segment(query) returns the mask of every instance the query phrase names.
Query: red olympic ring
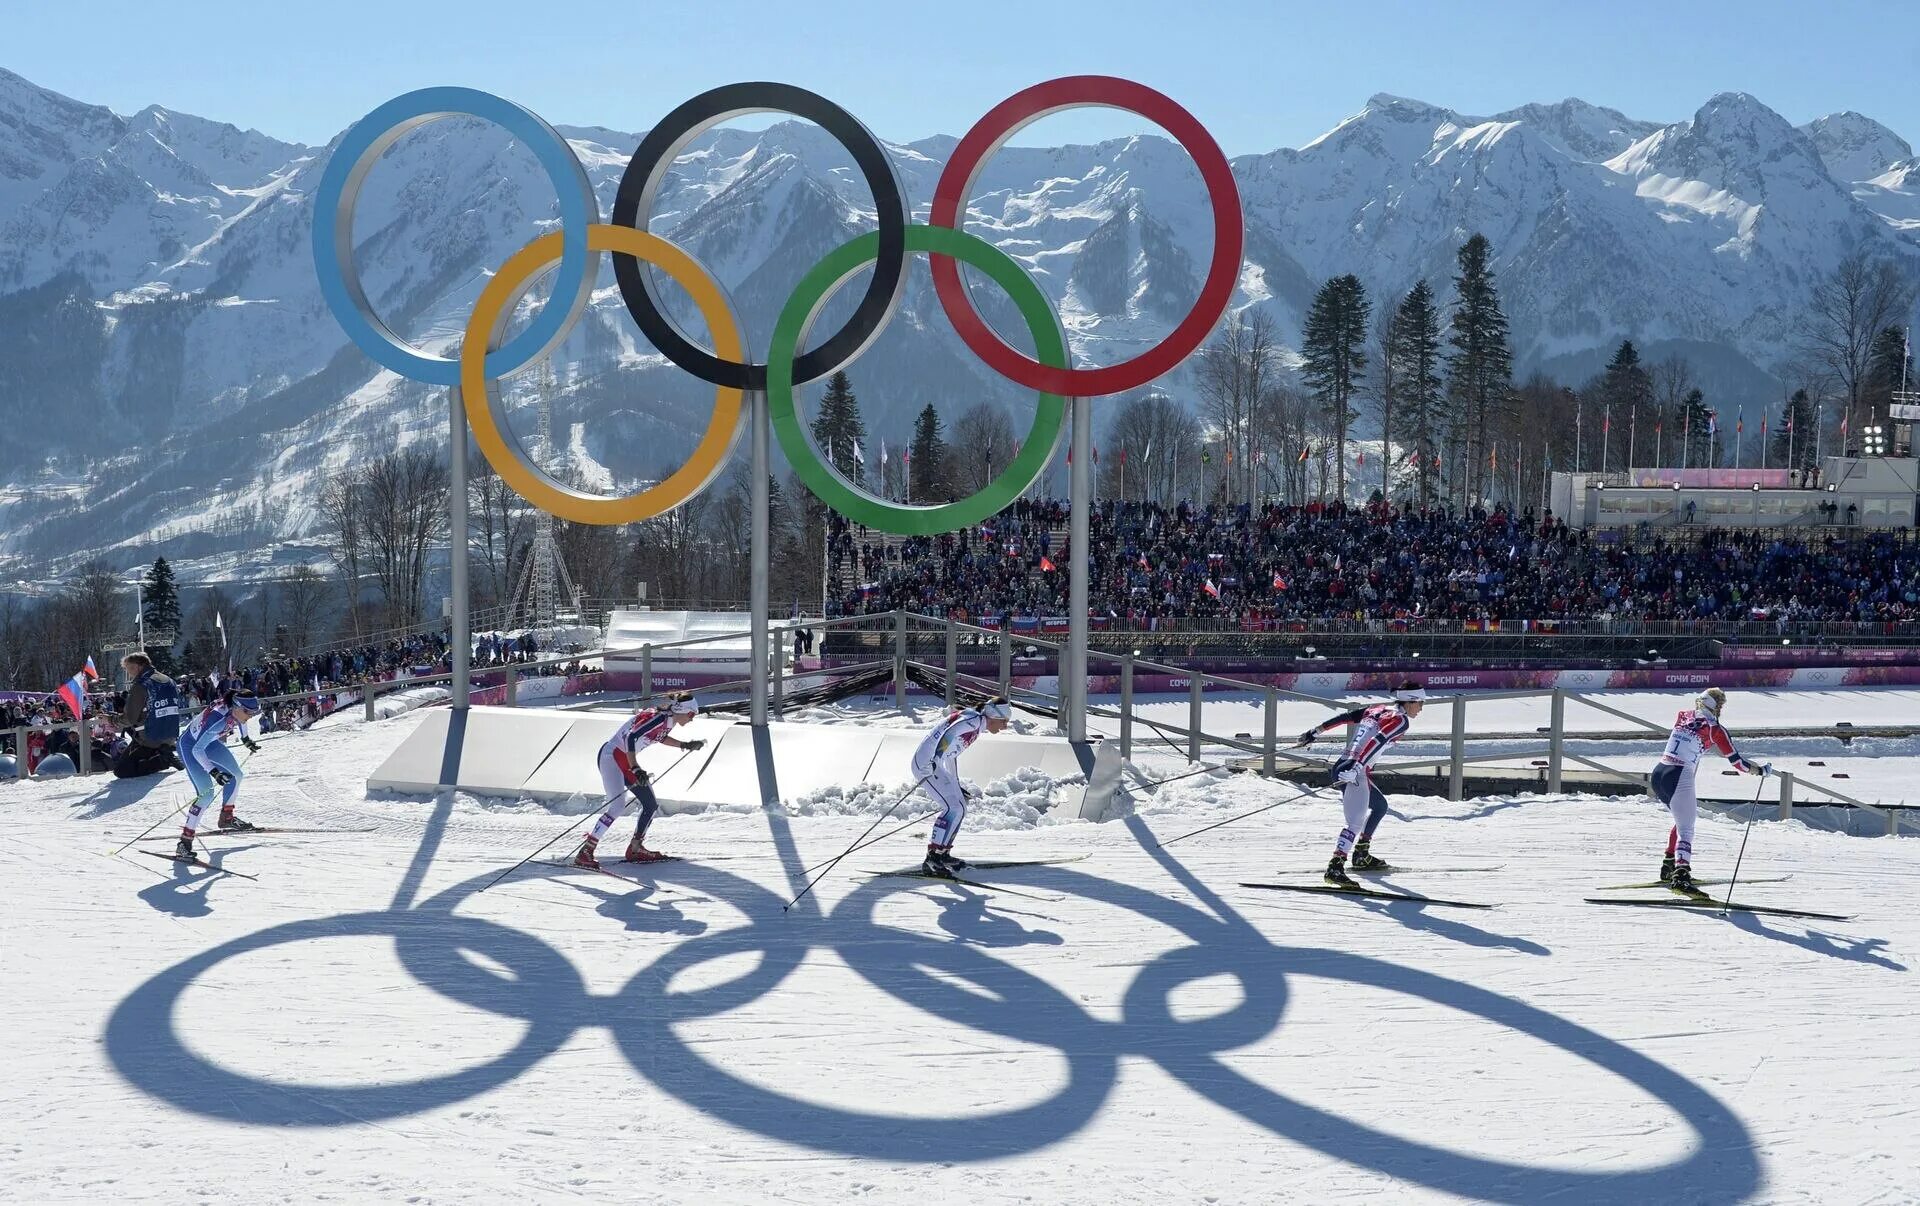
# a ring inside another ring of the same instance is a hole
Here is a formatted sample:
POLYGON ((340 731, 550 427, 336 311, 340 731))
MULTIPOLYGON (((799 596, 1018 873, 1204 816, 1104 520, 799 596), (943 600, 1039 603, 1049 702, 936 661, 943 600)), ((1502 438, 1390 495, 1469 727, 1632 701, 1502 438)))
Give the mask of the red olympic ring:
POLYGON ((1132 359, 1104 367, 1081 369, 1048 367, 1007 345, 978 315, 953 259, 934 255, 930 262, 937 295, 954 328, 974 354, 1003 376, 1028 388, 1069 397, 1092 397, 1122 393, 1168 373, 1202 344, 1229 303, 1239 278, 1245 226, 1239 194, 1228 161, 1210 134, 1189 112, 1166 95, 1138 83, 1107 76, 1070 76, 1047 81, 1016 93, 983 116, 956 147, 936 186, 928 224, 960 229, 964 221, 964 203, 986 160, 1023 127, 1049 114, 1071 108, 1101 106, 1117 108, 1151 120, 1167 131, 1195 162, 1208 193, 1216 222, 1209 270, 1193 309, 1163 341, 1132 359))

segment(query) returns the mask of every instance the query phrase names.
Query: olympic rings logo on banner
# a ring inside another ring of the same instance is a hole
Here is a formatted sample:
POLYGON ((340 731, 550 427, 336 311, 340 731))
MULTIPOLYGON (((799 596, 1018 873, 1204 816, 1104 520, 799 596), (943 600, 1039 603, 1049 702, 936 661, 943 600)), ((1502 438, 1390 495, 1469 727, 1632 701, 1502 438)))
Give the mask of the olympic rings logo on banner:
POLYGON ((1144 85, 1105 76, 1073 76, 1036 84, 993 107, 958 144, 937 183, 928 226, 910 223, 907 198, 885 148, 855 117, 822 96, 791 85, 755 81, 722 86, 690 99, 671 112, 642 140, 620 180, 610 224, 602 224, 591 182, 565 138, 536 114, 493 93, 443 86, 407 93, 379 107, 349 130, 324 170, 317 194, 312 248, 323 297, 349 339, 377 363, 409 379, 458 389, 478 446, 501 477, 531 504, 577 523, 624 524, 660 515, 698 495, 719 474, 745 425, 744 393, 764 390, 771 427, 796 474, 817 496, 852 521, 897 535, 930 534, 978 523, 1011 503, 1043 473, 1065 426, 1066 398, 1112 395, 1138 387, 1172 370, 1201 345, 1230 302, 1240 271, 1244 226, 1238 191, 1226 158, 1205 128, 1175 101, 1144 85), (1192 156, 1211 200, 1215 227, 1210 265, 1193 309, 1162 341, 1127 361, 1102 367, 1073 368, 1057 316, 1042 291, 1006 253, 963 230, 964 203, 987 159, 1025 126, 1056 111, 1095 106, 1119 108, 1158 123, 1192 156), (380 156, 410 129, 462 114, 498 124, 533 152, 559 195, 560 229, 513 254, 483 290, 465 329, 459 358, 435 356, 405 341, 383 321, 366 296, 352 252, 352 221, 363 183, 380 156), (848 366, 872 344, 899 306, 909 253, 929 254, 937 297, 964 344, 1003 377, 1039 392, 1034 420, 1017 456, 985 487, 965 499, 941 505, 900 504, 869 493, 822 457, 799 413, 793 390, 848 366), (874 198, 878 229, 834 249, 805 274, 776 321, 765 363, 751 362, 740 323, 723 287, 694 256, 645 230, 654 199, 677 154, 706 131, 733 117, 756 112, 788 112, 818 125, 848 150, 874 198), (667 360, 716 388, 714 409, 696 448, 677 472, 633 494, 613 498, 583 493, 547 474, 509 435, 496 382, 548 356, 574 328, 592 296, 596 256, 608 252, 625 308, 646 337, 667 360), (968 263, 1010 296, 1035 342, 1032 358, 1007 345, 980 317, 958 268, 968 263), (701 347, 657 302, 642 263, 664 272, 693 297, 713 346, 701 347), (866 265, 874 265, 864 292, 844 326, 804 353, 813 319, 839 288, 866 265), (506 340, 507 321, 541 272, 558 262, 550 298, 522 332, 506 340))

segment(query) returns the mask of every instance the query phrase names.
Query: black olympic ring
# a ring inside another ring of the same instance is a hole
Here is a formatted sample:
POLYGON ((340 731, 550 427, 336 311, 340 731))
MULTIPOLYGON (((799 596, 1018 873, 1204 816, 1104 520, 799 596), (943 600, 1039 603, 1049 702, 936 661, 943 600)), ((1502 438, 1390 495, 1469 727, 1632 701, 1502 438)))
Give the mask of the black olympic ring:
POLYGON ((1122 999, 1119 1021, 1100 1021, 1046 981, 972 946, 880 924, 873 916, 881 900, 918 886, 903 880, 871 879, 820 919, 784 922, 769 889, 711 866, 658 867, 658 876, 699 886, 751 918, 777 919, 693 938, 668 950, 611 995, 591 994, 570 962, 531 934, 453 912, 490 877, 476 876, 407 911, 348 915, 277 926, 203 952, 157 975, 120 1003, 107 1026, 108 1054, 125 1077, 149 1093, 190 1111, 239 1122, 319 1125, 376 1120, 430 1109, 497 1087, 559 1048, 581 1026, 608 1025, 633 1068, 666 1093, 744 1130, 850 1157, 971 1162, 1030 1152, 1073 1135, 1106 1103, 1124 1056, 1150 1060, 1198 1094, 1281 1136, 1409 1182, 1490 1200, 1529 1201, 1571 1192, 1583 1200, 1644 1201, 1684 1192, 1701 1201, 1739 1201, 1759 1185, 1760 1168, 1747 1128, 1710 1093, 1645 1055, 1544 1010, 1459 981, 1337 950, 1276 946, 1251 926, 1139 888, 1062 868, 1049 868, 1047 886, 1157 922, 1192 940, 1144 963, 1122 999), (1534 1167, 1440 1149, 1313 1106, 1249 1079, 1219 1058, 1271 1034, 1286 1009, 1290 973, 1382 988, 1464 1012, 1549 1043, 1625 1080, 1684 1118, 1701 1139, 1686 1157, 1656 1168, 1589 1172, 1534 1167), (185 1047, 175 1013, 182 993, 201 974, 226 959, 281 944, 343 934, 392 936, 403 964, 431 990, 464 1004, 528 1023, 520 1043, 491 1063, 450 1075, 375 1087, 293 1086, 254 1079, 211 1064, 185 1047), (1067 1083, 1045 1100, 987 1114, 937 1118, 885 1116, 794 1099, 732 1074, 680 1033, 679 1025, 745 1006, 775 989, 817 948, 826 948, 879 990, 946 1022, 1057 1049, 1070 1067, 1067 1083), (1242 986, 1242 1002, 1218 1015, 1185 1021, 1172 1016, 1172 993, 1184 983, 1230 975, 1242 986), (688 969, 743 952, 760 955, 753 968, 720 983, 686 991, 668 989, 688 969), (507 970, 504 976, 459 955, 468 950, 507 970))
MULTIPOLYGON (((757 112, 788 112, 818 125, 848 150, 873 196, 877 212, 879 247, 867 288, 847 323, 824 342, 797 357, 792 373, 796 385, 824 378, 862 354, 889 320, 905 284, 907 207, 904 190, 883 147, 858 119, 833 102, 807 89, 776 82, 742 82, 715 88, 685 101, 657 123, 641 142, 620 179, 610 222, 645 230, 657 191, 679 153, 706 130, 734 117, 757 112)), ((714 386, 758 392, 766 388, 766 365, 722 360, 687 337, 655 301, 641 263, 629 254, 612 254, 616 282, 630 315, 655 348, 671 362, 714 386)))

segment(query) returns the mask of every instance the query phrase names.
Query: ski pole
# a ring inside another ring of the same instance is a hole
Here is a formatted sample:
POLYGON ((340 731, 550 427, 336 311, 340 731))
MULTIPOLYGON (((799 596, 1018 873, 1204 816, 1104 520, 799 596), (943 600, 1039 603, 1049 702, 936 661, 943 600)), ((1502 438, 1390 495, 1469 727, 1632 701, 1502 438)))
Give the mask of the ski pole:
POLYGON ((922 776, 884 812, 845 851, 828 862, 823 870, 805 885, 801 891, 783 907, 783 913, 788 911, 803 898, 843 859, 864 841, 869 834, 890 816, 896 809, 916 792, 925 781, 926 776, 922 776))
MULTIPOLYGON (((529 862, 578 828, 583 821, 603 811, 615 801, 634 790, 630 785, 608 796, 601 805, 576 819, 564 829, 517 863, 502 872, 477 891, 484 892, 529 862)), ((662 773, 662 777, 673 770, 691 751, 685 751, 662 773)))
MULTIPOLYGON (((1722 915, 1725 916, 1729 910, 1734 888, 1736 884, 1747 841, 1755 818, 1751 815, 1748 820, 1734 870, 1728 886, 1728 891, 1723 902, 1722 915)), ((1754 803, 1756 809, 1763 791, 1767 774, 1762 773, 1760 786, 1756 789, 1754 803)))
POLYGON ((1250 817, 1287 803, 1309 796, 1316 795, 1321 789, 1309 788, 1293 795, 1247 812, 1203 827, 1185 834, 1155 844, 1155 848, 1163 848, 1183 840, 1250 817))
MULTIPOLYGON (((916 824, 927 821, 938 816, 941 810, 935 810, 907 822, 879 836, 867 841, 857 843, 848 853, 852 853, 878 843, 916 824)), ((833 860, 825 860, 804 869, 802 874, 808 874, 833 860)))

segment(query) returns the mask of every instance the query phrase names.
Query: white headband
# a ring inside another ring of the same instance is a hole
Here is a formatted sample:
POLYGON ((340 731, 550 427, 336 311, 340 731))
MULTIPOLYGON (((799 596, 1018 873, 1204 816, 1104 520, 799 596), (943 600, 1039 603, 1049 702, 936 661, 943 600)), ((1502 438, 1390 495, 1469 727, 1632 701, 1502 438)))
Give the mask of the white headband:
POLYGON ((698 713, 698 704, 696 699, 690 697, 688 698, 674 701, 669 710, 671 715, 692 716, 698 713))
POLYGON ((986 719, 996 719, 1009 720, 1011 716, 1011 708, 1009 703, 995 700, 982 705, 981 712, 986 719))
POLYGON ((1427 698, 1424 689, 1420 687, 1396 689, 1393 694, 1395 702, 1424 702, 1427 698))

